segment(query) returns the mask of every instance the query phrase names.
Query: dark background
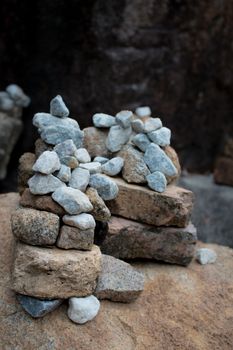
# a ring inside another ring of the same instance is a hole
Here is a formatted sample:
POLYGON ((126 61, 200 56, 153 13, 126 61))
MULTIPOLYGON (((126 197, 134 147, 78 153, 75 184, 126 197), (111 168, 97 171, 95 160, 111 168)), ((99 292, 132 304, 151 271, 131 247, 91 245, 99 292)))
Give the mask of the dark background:
POLYGON ((115 113, 122 109, 133 109, 140 105, 150 105, 154 116, 160 116, 166 126, 173 130, 173 145, 179 153, 183 168, 195 172, 203 172, 212 171, 217 152, 222 138, 226 133, 232 133, 233 123, 232 113, 233 107, 233 43, 232 38, 233 2, 228 0, 198 0, 194 1, 162 0, 75 0, 31 1, 1 0, 0 13, 0 89, 4 90, 6 85, 13 82, 19 84, 32 99, 31 107, 24 112, 24 131, 15 149, 9 168, 9 181, 15 177, 18 158, 23 152, 33 150, 33 143, 36 138, 36 131, 32 128, 31 119, 35 112, 48 111, 50 99, 57 94, 61 94, 69 107, 72 116, 78 120, 81 127, 90 126, 92 114, 96 112, 115 113))

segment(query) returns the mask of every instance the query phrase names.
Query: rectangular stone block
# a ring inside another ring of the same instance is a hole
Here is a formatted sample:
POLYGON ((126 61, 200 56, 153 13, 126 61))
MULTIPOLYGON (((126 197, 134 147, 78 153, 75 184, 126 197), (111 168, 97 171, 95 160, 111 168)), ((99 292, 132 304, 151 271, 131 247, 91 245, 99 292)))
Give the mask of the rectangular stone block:
POLYGON ((91 250, 94 242, 94 229, 91 228, 86 230, 82 230, 76 227, 69 226, 67 225, 63 225, 60 231, 60 234, 57 241, 57 245, 59 248, 66 249, 91 250))
POLYGON ((75 296, 80 297, 92 294, 96 286, 96 281, 101 269, 101 253, 99 248, 94 245, 91 251, 65 250, 54 248, 50 249, 31 246, 18 242, 17 241, 15 249, 15 258, 12 276, 12 286, 15 291, 21 294, 42 298, 49 298, 54 299, 59 298, 63 299, 75 296))
POLYGON ((133 259, 140 258, 160 260, 171 263, 183 265, 188 265, 194 256, 195 246, 197 240, 196 229, 190 222, 186 228, 164 227, 156 227, 117 217, 112 217, 108 224, 105 233, 105 238, 100 246, 102 253, 114 256, 114 257, 122 259, 133 259))
POLYGON ((119 188, 119 192, 117 198, 106 203, 113 215, 121 216, 126 218, 131 219, 148 224, 158 226, 170 226, 185 227, 189 222, 193 206, 194 197, 192 192, 188 190, 172 185, 167 186, 165 192, 159 193, 151 190, 144 186, 134 185, 126 183, 125 181, 119 178, 114 179, 119 188))

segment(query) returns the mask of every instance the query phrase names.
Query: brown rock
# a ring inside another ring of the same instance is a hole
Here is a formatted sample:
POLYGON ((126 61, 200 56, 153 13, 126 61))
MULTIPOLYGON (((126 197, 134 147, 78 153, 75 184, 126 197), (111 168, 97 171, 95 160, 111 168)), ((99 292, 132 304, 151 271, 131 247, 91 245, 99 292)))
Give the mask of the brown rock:
POLYGON ((23 311, 11 289, 10 269, 13 257, 12 253, 13 239, 10 226, 10 219, 12 211, 18 206, 18 193, 0 194, 0 282, 0 312, 1 316, 0 329, 0 343, 2 349, 36 349, 51 350, 51 346, 55 349, 77 349, 77 343, 80 350, 128 350, 171 349, 208 350, 213 349, 232 350, 233 346, 232 331, 232 321, 233 313, 232 309, 233 267, 233 250, 227 247, 216 245, 200 245, 204 247, 212 248, 217 253, 218 258, 215 264, 201 266, 195 260, 186 268, 167 264, 147 263, 136 263, 132 265, 145 274, 145 284, 144 291, 134 303, 128 304, 114 303, 107 301, 101 301, 101 309, 98 315, 93 321, 81 326, 70 322, 67 316, 67 305, 63 305, 43 318, 35 320, 23 311))
POLYGON ((223 184, 231 186, 233 186, 233 159, 225 157, 219 157, 216 162, 215 168, 214 171, 214 178, 215 182, 219 184, 223 184))
POLYGON ((60 234, 58 238, 57 245, 59 248, 66 249, 68 249, 91 250, 94 242, 94 229, 82 230, 76 227, 73 227, 65 225, 61 228, 60 234))
POLYGON ((33 209, 26 209, 20 208, 13 212, 11 220, 12 226, 12 231, 15 237, 24 242, 28 244, 35 245, 51 245, 55 244, 59 231, 60 224, 59 223, 59 217, 53 213, 49 213, 45 211, 41 211, 33 209))
POLYGON ((185 227, 188 223, 191 215, 193 204, 193 193, 185 189, 172 185, 168 185, 164 193, 158 193, 143 186, 128 184, 123 180, 119 178, 114 178, 114 180, 118 186, 119 191, 117 198, 106 203, 112 214, 120 216, 156 226, 172 226, 185 227))
POLYGON ((99 195, 96 189, 89 187, 86 192, 85 194, 87 195, 90 201, 93 206, 93 210, 89 213, 93 215, 96 220, 101 221, 107 221, 111 218, 111 214, 110 211, 103 200, 99 195))
POLYGON ((30 246, 17 242, 15 250, 15 258, 12 276, 12 289, 19 293, 40 298, 68 298, 74 296, 84 296, 92 294, 96 286, 96 280, 99 274, 101 267, 101 254, 98 247, 94 245, 91 251, 86 252, 75 250, 63 250, 55 248, 43 248, 30 246))
POLYGON ((52 150, 53 148, 53 146, 47 144, 40 138, 38 138, 35 143, 35 155, 37 159, 44 151, 52 150))
POLYGON ((96 288, 95 293, 94 293, 98 299, 108 299, 113 301, 122 302, 131 302, 135 300, 140 294, 143 290, 144 286, 144 275, 140 272, 127 263, 108 255, 102 254, 102 264, 100 276, 99 276, 96 288))
POLYGON ((107 148, 105 144, 107 137, 108 133, 108 129, 106 130, 101 129, 93 127, 88 127, 84 129, 83 128, 84 134, 84 146, 82 147, 86 148, 92 159, 93 158, 97 156, 109 157, 111 154, 109 150, 107 148))
POLYGON ((101 251, 106 254, 122 259, 131 259, 140 258, 160 260, 171 263, 183 265, 188 265, 191 261, 195 252, 195 245, 197 240, 196 229, 191 223, 186 228, 164 227, 157 227, 139 223, 135 221, 125 219, 116 217, 112 217, 106 228, 106 235, 104 240, 101 245, 101 251))
POLYGON ((43 210, 62 216, 66 214, 65 210, 58 204, 54 201, 53 200, 51 196, 47 195, 33 195, 28 188, 24 190, 20 199, 20 205, 24 207, 35 208, 33 209, 43 210))
POLYGON ((171 159, 177 170, 177 175, 173 176, 166 176, 168 185, 169 184, 175 184, 178 180, 180 176, 181 172, 181 168, 178 156, 175 150, 170 146, 166 146, 165 148, 164 146, 164 151, 169 158, 171 159))
POLYGON ((28 185, 27 183, 30 177, 33 176, 33 172, 34 173, 32 169, 33 165, 35 162, 36 158, 34 153, 31 153, 27 152, 22 155, 19 160, 18 175, 18 189, 20 194, 23 192, 28 185))

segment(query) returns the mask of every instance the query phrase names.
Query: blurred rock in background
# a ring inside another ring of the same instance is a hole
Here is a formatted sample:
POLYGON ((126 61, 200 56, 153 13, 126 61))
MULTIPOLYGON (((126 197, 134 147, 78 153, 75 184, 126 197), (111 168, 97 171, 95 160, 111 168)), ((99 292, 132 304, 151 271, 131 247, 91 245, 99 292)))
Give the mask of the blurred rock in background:
POLYGON ((233 137, 225 136, 224 140, 215 164, 214 173, 214 179, 217 184, 222 184, 226 185, 233 186, 233 137))

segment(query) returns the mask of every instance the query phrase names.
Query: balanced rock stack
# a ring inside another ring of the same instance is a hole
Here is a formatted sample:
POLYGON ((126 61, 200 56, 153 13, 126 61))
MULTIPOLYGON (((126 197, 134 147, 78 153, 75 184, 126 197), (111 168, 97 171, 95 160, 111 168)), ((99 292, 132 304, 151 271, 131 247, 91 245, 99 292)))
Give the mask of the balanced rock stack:
POLYGON ((71 320, 80 324, 88 321, 97 315, 100 307, 99 299, 108 299, 114 301, 130 302, 136 299, 143 289, 144 280, 143 275, 126 263, 108 255, 102 255, 99 247, 94 244, 94 234, 96 228, 109 221, 111 214, 104 201, 113 201, 118 195, 118 184, 108 176, 101 174, 105 165, 112 175, 117 175, 122 169, 124 161, 120 156, 102 165, 102 159, 96 159, 92 161, 87 149, 83 147, 84 134, 76 121, 68 117, 69 112, 61 97, 57 96, 50 102, 50 113, 37 113, 33 119, 33 124, 38 128, 41 138, 36 141, 35 154, 27 153, 21 157, 19 168, 19 186, 21 195, 19 208, 12 214, 12 231, 16 239, 14 262, 12 277, 12 285, 23 308, 33 317, 40 317, 53 310, 61 304, 64 300, 69 299, 68 315, 71 320))
POLYGON ((115 117, 102 113, 94 114, 93 119, 94 127, 84 128, 84 144, 90 155, 95 160, 102 162, 102 172, 108 175, 115 176, 119 169, 115 170, 115 164, 123 164, 120 176, 113 178, 118 187, 118 196, 106 203, 113 216, 102 229, 99 234, 98 239, 102 252, 123 259, 148 258, 184 265, 188 265, 193 257, 197 238, 195 227, 189 222, 193 205, 193 192, 175 186, 180 174, 180 166, 178 157, 174 149, 170 145, 171 132, 168 128, 163 127, 160 118, 151 118, 151 111, 149 107, 140 107, 133 113, 129 111, 121 111, 115 117))

